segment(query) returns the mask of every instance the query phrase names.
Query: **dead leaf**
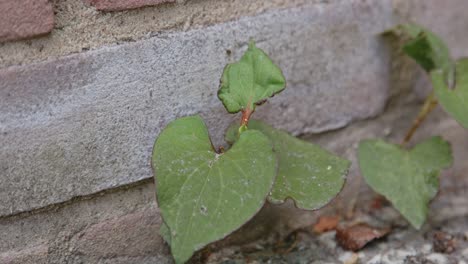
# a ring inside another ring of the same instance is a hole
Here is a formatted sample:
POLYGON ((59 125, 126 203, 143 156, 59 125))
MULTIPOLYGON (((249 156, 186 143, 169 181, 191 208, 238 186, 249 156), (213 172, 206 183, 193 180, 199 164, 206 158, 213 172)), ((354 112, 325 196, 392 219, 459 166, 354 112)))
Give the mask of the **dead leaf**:
POLYGON ((435 252, 444 253, 451 253, 455 251, 456 247, 456 242, 455 238, 451 235, 447 233, 440 231, 436 231, 433 236, 433 247, 435 252))
POLYGON ((314 224, 313 229, 314 232, 317 233, 323 233, 328 231, 335 230, 340 220, 340 217, 335 215, 336 216, 323 216, 319 217, 318 222, 314 224))
POLYGON ((343 248, 347 250, 357 251, 373 240, 381 238, 388 234, 390 232, 390 228, 375 228, 370 226, 366 224, 358 224, 356 225, 350 226, 342 228, 337 228, 336 239, 339 245, 343 248))
POLYGON ((377 210, 382 209, 387 202, 387 201, 385 197, 381 195, 377 195, 372 201, 370 207, 371 210, 377 210))

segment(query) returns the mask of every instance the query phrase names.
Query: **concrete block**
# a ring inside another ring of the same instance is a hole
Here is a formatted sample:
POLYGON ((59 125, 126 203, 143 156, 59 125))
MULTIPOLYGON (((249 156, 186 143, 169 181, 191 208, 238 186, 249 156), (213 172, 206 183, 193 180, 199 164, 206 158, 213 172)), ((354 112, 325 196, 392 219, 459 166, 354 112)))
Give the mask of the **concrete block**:
POLYGON ((164 33, 146 40, 91 51, 41 63, 0 69, 0 185, 0 217, 30 210, 152 177, 150 158, 154 140, 167 123, 178 117, 200 113, 206 121, 216 145, 222 144, 224 129, 236 118, 226 113, 216 94, 224 65, 240 57, 252 37, 283 69, 288 84, 286 90, 258 109, 254 116, 295 134, 327 131, 343 127, 355 120, 365 119, 379 114, 384 109, 390 83, 388 52, 377 34, 392 25, 392 1, 353 1, 324 3, 273 11, 231 22, 185 32, 164 33))
POLYGON ((71 203, 50 207, 39 212, 27 213, 10 217, 0 218, 0 263, 16 264, 83 263, 107 263, 111 264, 128 263, 173 263, 168 248, 158 234, 161 223, 161 218, 154 197, 154 185, 149 181, 133 184, 130 188, 123 188, 109 192, 103 192, 86 199, 78 199, 71 203))
POLYGON ((48 253, 48 249, 47 245, 43 244, 37 245, 22 245, 19 249, 2 252, 0 250, 0 263, 17 264, 44 264, 48 263, 47 261, 48 253))
POLYGON ((76 234, 72 240, 74 254, 98 257, 106 257, 108 258, 121 256, 134 257, 152 255, 161 243, 158 233, 161 223, 161 219, 157 210, 154 207, 149 210, 141 210, 129 213, 126 215, 103 220, 87 227, 82 231, 76 234))

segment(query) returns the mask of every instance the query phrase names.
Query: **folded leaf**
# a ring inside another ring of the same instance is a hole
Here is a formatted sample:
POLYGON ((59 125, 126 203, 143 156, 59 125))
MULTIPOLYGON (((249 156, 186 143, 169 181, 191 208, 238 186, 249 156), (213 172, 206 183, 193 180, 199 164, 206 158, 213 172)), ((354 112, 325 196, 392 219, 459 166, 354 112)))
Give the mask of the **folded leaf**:
POLYGON ((389 31, 406 40, 403 49, 406 54, 411 57, 422 67, 429 73, 433 70, 438 69, 443 72, 445 83, 452 87, 455 76, 455 72, 454 63, 450 55, 449 50, 445 43, 436 35, 427 29, 414 24, 402 24, 389 31))
POLYGON ((431 77, 434 91, 437 98, 444 109, 447 112, 464 127, 468 129, 468 59, 460 59, 456 65, 456 74, 455 87, 452 89, 448 87, 444 81, 443 72, 439 70, 431 72, 431 77))
POLYGON ((169 243, 176 263, 182 263, 188 260, 194 252, 215 241, 223 238, 240 227, 260 210, 272 186, 276 174, 277 162, 270 140, 260 132, 253 130, 244 132, 236 143, 227 152, 219 154, 214 151, 205 125, 199 116, 192 116, 178 119, 170 123, 161 133, 154 146, 152 162, 157 184, 157 195, 158 205, 167 228, 163 227, 162 232, 169 243))
POLYGON ((218 97, 223 103, 228 112, 232 113, 236 113, 242 110, 248 109, 251 111, 255 111, 255 105, 280 92, 285 88, 285 80, 280 68, 274 64, 265 52, 255 46, 253 40, 249 45, 248 49, 239 61, 235 63, 229 64, 225 67, 221 80, 221 85, 218 93, 218 97))
MULTIPOLYGON (((279 160, 279 166, 278 175, 268 200, 274 203, 282 203, 288 198, 292 198, 298 208, 309 210, 317 209, 324 206, 339 193, 343 186, 350 162, 332 154, 318 146, 314 145, 296 138, 283 131, 276 129, 260 121, 251 120, 248 125, 249 130, 259 130, 271 139, 279 160)), ((227 130, 226 139, 229 142, 234 142, 238 134, 238 125, 234 124, 227 130)))
POLYGON ((380 140, 365 140, 360 142, 358 150, 359 163, 362 175, 368 184, 377 192, 385 196, 393 205, 414 227, 419 229, 425 221, 427 215, 429 202, 436 195, 438 188, 438 178, 441 169, 451 166, 452 160, 450 144, 439 137, 434 137, 417 145, 411 150, 402 149, 399 145, 390 144, 380 140))
POLYGON ((438 100, 446 112, 447 112, 464 127, 468 129, 468 59, 461 59, 455 63, 451 58, 449 51, 445 43, 435 34, 424 28, 413 24, 405 24, 396 27, 389 31, 403 38, 406 42, 402 50, 414 59, 430 74, 434 91, 438 100))

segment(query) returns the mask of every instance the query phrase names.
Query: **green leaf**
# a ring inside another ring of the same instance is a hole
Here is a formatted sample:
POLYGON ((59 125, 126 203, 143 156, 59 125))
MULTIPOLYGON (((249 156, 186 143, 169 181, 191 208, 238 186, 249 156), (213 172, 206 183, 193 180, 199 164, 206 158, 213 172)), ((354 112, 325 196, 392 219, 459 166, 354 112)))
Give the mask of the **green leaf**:
POLYGON ((437 36, 428 30, 416 25, 410 24, 401 25, 390 31, 407 40, 403 49, 407 54, 413 58, 430 74, 435 94, 438 100, 444 109, 465 128, 468 128, 468 90, 468 59, 461 59, 455 64, 451 58, 449 51, 445 43, 437 36))
POLYGON ((254 112, 256 104, 259 104, 268 98, 281 91, 285 88, 285 79, 279 67, 274 64, 265 52, 255 46, 255 44, 252 40, 249 45, 248 49, 239 61, 235 63, 229 64, 225 68, 221 80, 221 85, 217 95, 229 113, 236 113, 242 110, 248 109, 254 112))
POLYGON ((170 245, 171 243, 171 232, 168 226, 163 222, 161 225, 159 232, 159 233, 166 243, 170 245))
POLYGON ((456 65, 456 72, 455 89, 450 89, 444 81, 443 72, 439 70, 431 72, 431 77, 435 95, 444 109, 446 111, 465 128, 468 128, 468 59, 460 59, 456 65))
POLYGON ((238 141, 227 152, 220 154, 215 152, 210 141, 207 129, 199 115, 177 119, 170 123, 161 133, 154 146, 152 162, 155 173, 158 203, 163 219, 170 231, 170 242, 172 253, 177 263, 182 263, 188 260, 194 252, 215 241, 223 238, 240 227, 254 215, 262 207, 271 188, 276 174, 277 161, 270 140, 260 132, 253 130, 243 132, 238 141))
POLYGON ((425 69, 428 73, 436 69, 440 69, 443 73, 446 83, 451 87, 455 78, 455 72, 453 60, 451 58, 449 50, 445 43, 440 38, 430 31, 420 26, 413 24, 404 24, 398 26, 390 31, 394 33, 405 40, 405 43, 403 47, 404 52, 415 60, 419 65, 425 69))
MULTIPOLYGON (((274 203, 282 203, 288 198, 292 198, 298 208, 309 210, 317 209, 325 205, 340 192, 343 186, 350 162, 346 160, 336 156, 317 146, 298 139, 285 132, 276 129, 260 121, 251 120, 248 126, 249 130, 259 130, 271 139, 273 143, 275 151, 278 155, 279 165, 278 175, 276 181, 269 197, 269 200, 274 203)), ((237 137, 238 125, 232 125, 228 130, 226 134, 226 140, 233 143, 237 137)))
POLYGON ((423 224, 426 218, 428 211, 428 204, 436 195, 438 187, 438 178, 441 169, 451 166, 452 160, 450 144, 439 137, 433 137, 408 150, 403 149, 398 145, 390 144, 380 140, 365 140, 360 142, 358 150, 359 163, 363 177, 370 186, 377 192, 385 196, 393 205, 414 227, 419 229, 423 224))

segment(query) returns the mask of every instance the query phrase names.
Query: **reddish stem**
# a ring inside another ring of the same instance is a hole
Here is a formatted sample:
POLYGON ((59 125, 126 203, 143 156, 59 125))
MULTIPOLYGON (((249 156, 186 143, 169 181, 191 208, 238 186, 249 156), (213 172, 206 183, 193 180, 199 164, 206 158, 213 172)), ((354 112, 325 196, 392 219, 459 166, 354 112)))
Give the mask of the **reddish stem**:
POLYGON ((248 108, 244 110, 242 110, 241 126, 247 126, 251 116, 254 111, 252 109, 248 108))

